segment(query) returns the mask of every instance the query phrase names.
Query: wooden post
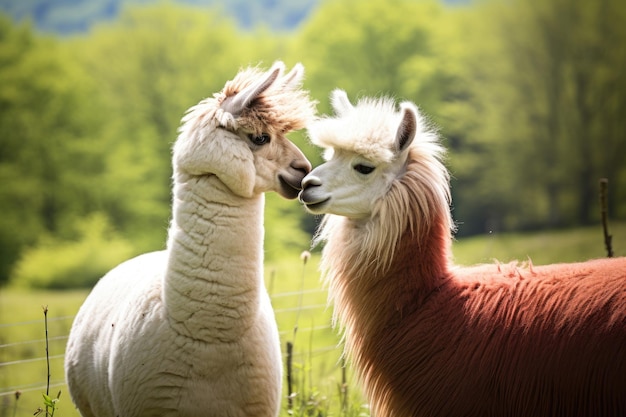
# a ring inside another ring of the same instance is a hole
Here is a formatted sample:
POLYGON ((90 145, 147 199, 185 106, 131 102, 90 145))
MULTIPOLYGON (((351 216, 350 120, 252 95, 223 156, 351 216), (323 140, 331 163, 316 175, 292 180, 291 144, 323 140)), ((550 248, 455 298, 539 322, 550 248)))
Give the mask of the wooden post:
POLYGON ((609 234, 608 229, 608 179, 602 178, 600 181, 600 197, 601 213, 602 223, 604 235, 604 241, 605 247, 607 251, 607 257, 611 258, 614 255, 612 247, 612 235, 609 234))

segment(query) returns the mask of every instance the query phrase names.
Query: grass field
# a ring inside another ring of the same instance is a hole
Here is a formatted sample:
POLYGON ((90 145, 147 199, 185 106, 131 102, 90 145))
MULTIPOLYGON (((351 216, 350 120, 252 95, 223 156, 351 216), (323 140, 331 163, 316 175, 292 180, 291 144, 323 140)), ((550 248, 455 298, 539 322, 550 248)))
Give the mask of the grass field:
MULTIPOLYGON (((63 354, 73 317, 88 294, 87 290, 65 291, 27 291, 20 289, 2 289, 0 293, 0 417, 19 415, 32 415, 38 407, 43 405, 42 393, 46 391, 47 368, 45 357, 45 337, 42 305, 47 305, 49 326, 51 385, 50 394, 54 396, 61 390, 59 409, 54 416, 79 416, 69 398, 67 387, 63 380, 63 354), (15 401, 15 393, 18 389, 21 393, 19 400, 15 401)), ((305 265, 297 253, 266 267, 266 283, 272 297, 284 353, 288 341, 293 345, 293 365, 292 369, 293 389, 297 394, 293 400, 293 415, 317 415, 316 410, 340 409, 343 398, 339 394, 343 381, 340 357, 339 338, 330 323, 332 310, 326 306, 326 292, 321 288, 317 268, 319 256, 314 254, 305 265)), ((348 389, 350 412, 343 415, 359 415, 362 402, 357 388, 348 389)), ((285 400, 283 415, 288 416, 285 400)))
MULTIPOLYGON (((326 293, 321 287, 318 270, 319 255, 314 254, 306 264, 295 253, 266 266, 266 283, 272 297, 284 350, 287 342, 294 343, 293 372, 295 398, 292 413, 287 413, 287 399, 283 405, 282 417, 290 415, 367 416, 369 412, 349 369, 344 379, 340 358, 339 338, 330 325, 331 309, 326 307, 326 293), (348 399, 344 399, 346 388, 348 399)), ((73 317, 88 292, 83 290, 59 292, 0 289, 0 417, 24 415, 32 415, 39 406, 44 406, 41 395, 46 389, 47 370, 45 356, 45 339, 42 306, 48 305, 51 377, 51 395, 55 396, 60 389, 62 395, 56 417, 77 416, 63 381, 63 352, 73 317), (17 402, 14 393, 19 390, 22 394, 17 402)), ((600 226, 581 229, 525 234, 495 234, 456 241, 453 245, 455 262, 466 265, 496 260, 504 262, 516 259, 524 261, 529 258, 536 264, 577 261, 606 256, 600 226)), ((615 256, 626 256, 626 223, 611 224, 615 256)))
MULTIPOLYGON (((513 260, 526 261, 530 258, 535 265, 555 263, 583 261, 607 256, 604 244, 603 228, 599 225, 582 228, 530 233, 491 234, 463 239, 453 243, 453 250, 455 262, 462 265, 491 262, 495 260, 506 262, 513 260)), ((626 256, 626 222, 614 222, 609 225, 609 232, 612 236, 614 256, 626 256)))

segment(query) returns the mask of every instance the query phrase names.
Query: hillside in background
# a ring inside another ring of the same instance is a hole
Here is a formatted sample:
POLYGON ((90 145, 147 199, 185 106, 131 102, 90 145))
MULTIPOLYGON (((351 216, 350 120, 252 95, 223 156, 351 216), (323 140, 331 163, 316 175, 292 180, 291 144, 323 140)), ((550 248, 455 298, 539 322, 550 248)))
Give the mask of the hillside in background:
MULTIPOLYGON (((0 271, 0 285, 12 281, 44 287, 89 286, 115 264, 136 254, 163 248, 171 213, 171 147, 186 108, 222 88, 243 65, 283 60, 289 67, 300 61, 306 69, 306 88, 318 103, 318 114, 330 113, 328 93, 339 86, 352 98, 386 95, 418 104, 429 125, 436 127, 448 152, 445 162, 451 174, 452 208, 457 238, 479 234, 562 229, 599 223, 599 179, 608 178, 607 212, 612 220, 626 220, 626 128, 623 121, 626 110, 626 15, 625 0, 496 0, 452 8, 450 0, 323 0, 257 2, 202 0, 160 1, 0 0, 12 14, 0 13, 0 271), (56 23, 59 32, 44 31, 46 19, 56 23)), ((269 194, 266 201, 266 262, 308 249, 317 222, 296 203, 269 194)), ((323 159, 301 131, 290 136, 315 166, 323 159)))
MULTIPOLYGON (((0 0, 0 10, 8 14, 13 20, 20 21, 30 19, 38 30, 45 32, 52 32, 66 35, 86 31, 97 22, 115 19, 123 8, 129 5, 156 3, 159 1, 140 0, 19 0, 0 0)), ((289 30, 295 28, 319 2, 319 0, 228 0, 178 0, 171 2, 197 7, 201 9, 212 8, 222 9, 225 14, 235 20, 241 28, 247 29, 257 26, 264 26, 274 30, 289 30)))
MULTIPOLYGON (((277 31, 291 30, 297 27, 322 0, 319 0, 149 0, 0 0, 0 11, 4 12, 16 21, 31 20, 39 31, 68 35, 87 31, 96 23, 115 19, 123 8, 130 5, 164 3, 173 3, 197 7, 201 9, 214 8, 221 9, 225 15, 236 21, 239 27, 246 30, 261 26, 277 31)), ((446 4, 467 4, 471 0, 441 0, 446 4)))

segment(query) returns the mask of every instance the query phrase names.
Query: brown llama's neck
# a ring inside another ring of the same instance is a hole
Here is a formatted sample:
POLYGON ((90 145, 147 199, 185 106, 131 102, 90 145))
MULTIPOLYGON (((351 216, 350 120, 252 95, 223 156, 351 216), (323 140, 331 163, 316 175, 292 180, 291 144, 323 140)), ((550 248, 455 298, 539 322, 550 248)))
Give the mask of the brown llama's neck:
POLYGON ((367 231, 343 218, 343 226, 330 233, 322 258, 329 287, 330 298, 334 301, 334 320, 339 322, 345 333, 345 348, 349 358, 353 361, 373 410, 380 415, 394 415, 386 408, 384 399, 394 395, 384 370, 401 357, 396 353, 402 350, 404 343, 397 337, 402 334, 403 320, 411 320, 433 292, 443 285, 449 275, 451 235, 448 221, 435 218, 431 227, 416 235, 408 229, 403 232, 398 242, 388 242, 389 246, 395 244, 392 260, 384 270, 377 268, 380 258, 364 262, 362 254, 367 241, 367 231))
POLYGON ((449 266, 451 237, 448 223, 434 219, 431 226, 419 236, 406 229, 395 246, 392 260, 384 270, 377 266, 378 259, 363 260, 364 246, 368 240, 367 231, 348 220, 344 220, 344 225, 335 232, 342 236, 329 237, 328 243, 324 250, 323 265, 330 288, 330 295, 335 305, 335 317, 346 330, 348 344, 355 343, 376 336, 378 330, 393 325, 421 306, 426 298, 444 282, 449 266))
POLYGON ((392 322, 399 319, 420 307, 428 296, 442 284, 448 272, 450 256, 450 231, 439 222, 435 222, 431 228, 420 237, 414 236, 410 231, 406 231, 402 236, 396 247, 393 261, 388 271, 380 276, 377 280, 378 291, 381 295, 381 303, 390 307, 384 311, 389 315, 388 320, 392 322))

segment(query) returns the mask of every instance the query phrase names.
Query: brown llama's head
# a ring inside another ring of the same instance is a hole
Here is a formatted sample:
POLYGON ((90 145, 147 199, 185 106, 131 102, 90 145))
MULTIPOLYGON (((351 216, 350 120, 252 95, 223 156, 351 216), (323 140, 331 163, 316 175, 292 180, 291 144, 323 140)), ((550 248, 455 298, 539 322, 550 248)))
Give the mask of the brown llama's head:
MULTIPOLYGON (((357 230, 364 231, 358 244, 361 259, 370 262, 375 259, 390 261, 396 244, 407 229, 419 236, 431 227, 436 217, 449 231, 451 224, 449 209, 449 175, 441 161, 444 151, 435 132, 429 128, 412 102, 401 102, 397 111, 395 102, 388 98, 364 98, 353 106, 343 90, 335 90, 331 95, 331 101, 336 115, 315 121, 308 127, 309 135, 313 143, 324 148, 326 162, 316 168, 305 177, 299 199, 310 213, 327 214, 318 237, 325 240, 337 225, 349 222, 357 230)), ((344 241, 344 245, 352 244, 344 241)))
POLYGON ((277 61, 268 72, 263 72, 256 68, 248 68, 239 72, 233 80, 227 82, 222 91, 192 107, 184 117, 179 136, 174 148, 174 166, 176 172, 195 176, 214 175, 236 195, 247 198, 269 191, 276 191, 286 198, 295 198, 301 187, 301 181, 311 168, 310 163, 298 148, 286 138, 286 134, 307 125, 315 116, 315 102, 311 101, 307 92, 300 88, 304 72, 302 65, 298 64, 288 73, 284 75, 285 65, 277 61))

